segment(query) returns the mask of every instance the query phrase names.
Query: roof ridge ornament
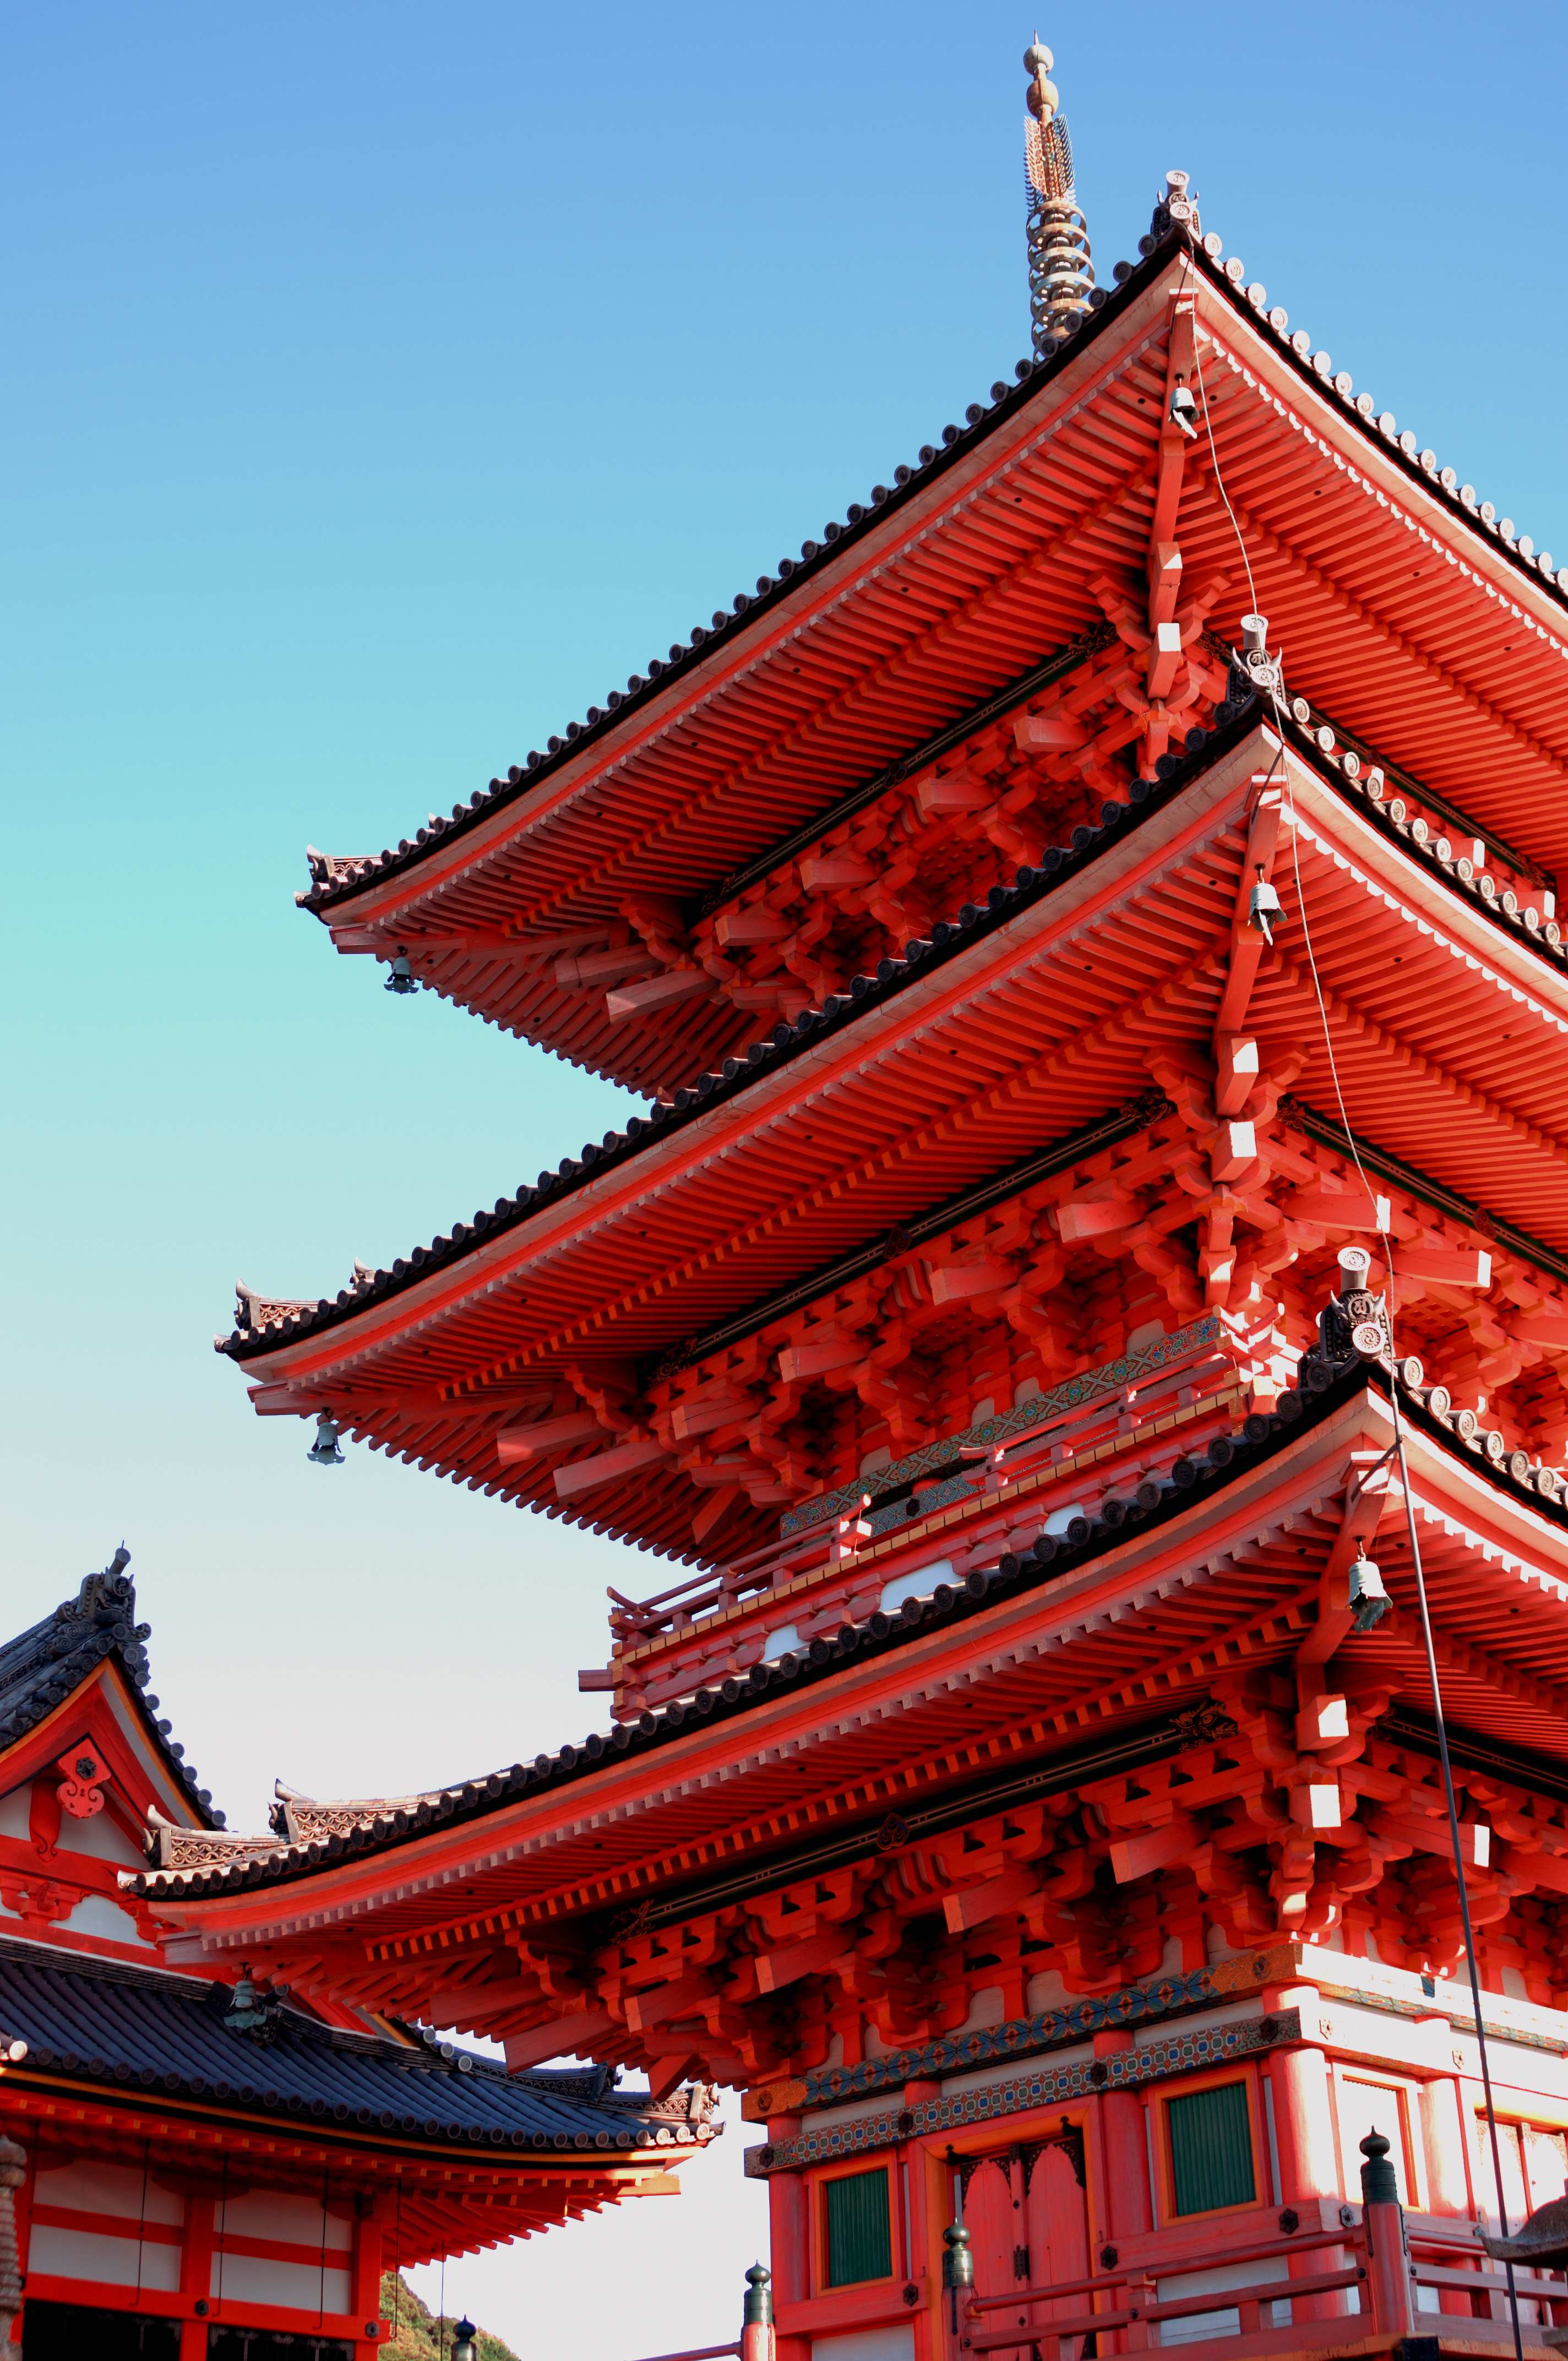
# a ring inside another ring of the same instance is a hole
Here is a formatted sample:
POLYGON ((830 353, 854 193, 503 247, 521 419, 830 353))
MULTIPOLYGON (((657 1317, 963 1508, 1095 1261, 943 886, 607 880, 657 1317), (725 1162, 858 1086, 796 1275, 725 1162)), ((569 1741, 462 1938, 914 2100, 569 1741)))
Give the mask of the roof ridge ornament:
POLYGON ((1026 229, 1033 345, 1036 360, 1051 357, 1060 340, 1073 334, 1090 310, 1095 285, 1086 221, 1075 197, 1071 145, 1066 120, 1059 111, 1059 93, 1049 77, 1054 54, 1036 38, 1024 55, 1030 79, 1026 100, 1029 115, 1025 127, 1026 229))
POLYGON ((1197 192, 1190 190, 1190 176, 1185 170, 1174 169, 1167 171, 1165 190, 1157 198, 1148 232, 1139 242, 1139 254, 1146 258, 1174 226, 1185 227, 1195 240, 1201 234, 1197 192))

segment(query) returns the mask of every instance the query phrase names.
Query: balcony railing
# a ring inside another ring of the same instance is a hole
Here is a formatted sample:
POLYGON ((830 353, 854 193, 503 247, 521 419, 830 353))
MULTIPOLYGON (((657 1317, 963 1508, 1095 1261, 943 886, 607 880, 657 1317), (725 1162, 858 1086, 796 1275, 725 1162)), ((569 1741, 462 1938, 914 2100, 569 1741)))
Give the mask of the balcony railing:
MULTIPOLYGON (((1188 2361, 1241 2361, 1245 2356, 1285 2356, 1309 2347, 1316 2355, 1342 2346, 1362 2352, 1391 2349, 1409 2335, 1435 2335, 1459 2313, 1466 2349, 1513 2349, 1508 2276, 1464 2228, 1439 2235, 1409 2229, 1397 2202, 1364 2205, 1360 2220, 1289 2235, 1183 2250, 1179 2259, 1136 2262, 1084 2278, 968 2298, 960 2312, 959 2350, 975 2355, 1031 2352, 1042 2361, 1078 2361, 1078 2340, 1093 2336, 1102 2355, 1176 2345, 1188 2361), (1159 2289, 1209 2271, 1231 2275, 1245 2266, 1259 2266, 1256 2280, 1161 2298, 1159 2289), (1168 2324, 1209 2320, 1215 2323, 1212 2334, 1167 2334, 1168 2324), (1437 2301, 1422 2304, 1423 2290, 1437 2301)), ((1514 2271, 1525 2354, 1542 2356, 1558 2348, 1544 2342, 1542 2331, 1568 2322, 1568 2277, 1514 2271)))
MULTIPOLYGON (((1048 1475, 1054 1466, 1116 1436, 1131 1448, 1176 1399, 1192 1400, 1198 1411, 1236 1374, 1227 1356, 1206 1352, 1093 1401, 1058 1411, 996 1444, 978 1445, 953 1439, 953 1461, 962 1471, 949 1480, 966 1496, 978 1498, 991 1488, 1004 1492, 1025 1477, 1048 1475)), ((747 1599, 761 1605, 768 1591, 817 1566, 825 1572, 855 1551, 858 1538, 891 1538, 903 1521, 918 1522, 922 1494, 934 1488, 930 1482, 912 1484, 902 1521, 889 1507, 872 1512, 863 1528, 852 1519, 828 1520, 786 1540, 769 1542, 718 1570, 697 1569, 675 1585, 641 1601, 609 1587, 610 1631, 616 1642, 635 1647, 662 1635, 678 1635, 707 1617, 747 1599)), ((1114 1477, 1108 1462, 1103 1476, 1114 1477)))

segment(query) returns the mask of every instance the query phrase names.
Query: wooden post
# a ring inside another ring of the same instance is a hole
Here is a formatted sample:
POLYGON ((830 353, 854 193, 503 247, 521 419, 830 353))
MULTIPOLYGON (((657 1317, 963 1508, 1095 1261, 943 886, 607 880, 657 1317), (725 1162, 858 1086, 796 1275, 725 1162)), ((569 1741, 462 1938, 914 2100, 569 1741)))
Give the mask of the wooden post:
POLYGON ((745 2273, 748 2284, 743 2307, 743 2320, 740 2346, 740 2361, 774 2361, 774 2328, 770 2271, 757 2262, 745 2273))
POLYGON ((1414 2292, 1408 2253, 1403 2210, 1399 2202, 1395 2168, 1387 2161, 1390 2143, 1375 2130, 1359 2143, 1365 2161, 1360 2170, 1367 2253, 1368 2286, 1374 2332, 1379 2337, 1397 2341, 1412 2333, 1415 2319, 1414 2292))

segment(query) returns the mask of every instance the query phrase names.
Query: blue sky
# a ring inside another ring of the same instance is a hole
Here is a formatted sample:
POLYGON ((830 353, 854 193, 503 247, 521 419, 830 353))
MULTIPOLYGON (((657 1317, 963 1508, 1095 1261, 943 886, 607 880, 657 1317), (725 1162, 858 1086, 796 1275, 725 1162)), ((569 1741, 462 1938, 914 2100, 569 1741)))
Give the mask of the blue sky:
MULTIPOLYGON (((1010 368, 1026 344, 1021 191, 1022 53, 1036 20, 986 0, 650 12, 473 0, 276 0, 265 11, 54 0, 9 19, 0 174, 10 366, 0 401, 9 467, 5 597, 8 1069, 5 1610, 15 1629, 128 1540, 163 1697, 232 1821, 256 1825, 274 1771, 316 1793, 389 1792, 463 1775, 582 1732, 599 1703, 576 1696, 576 1668, 603 1660, 603 1585, 659 1587, 657 1566, 359 1452, 330 1476, 309 1467, 293 1422, 257 1422, 209 1338, 228 1323, 234 1278, 310 1296, 446 1228, 629 1112, 620 1095, 426 997, 397 1001, 291 906, 306 843, 374 850, 472 793, 844 510, 1010 368)), ((1167 166, 1192 170, 1206 222, 1344 367, 1537 539, 1568 555, 1560 397, 1565 356, 1560 143, 1568 17, 1554 6, 1155 6, 1138 0, 1047 21, 1098 265, 1132 254, 1167 166)), ((679 2205, 653 2204, 455 2271, 459 2298, 513 2340, 568 2316, 580 2361, 612 2361, 729 2333, 740 2272, 762 2234, 754 2192, 738 2188, 738 2124, 679 2205)))

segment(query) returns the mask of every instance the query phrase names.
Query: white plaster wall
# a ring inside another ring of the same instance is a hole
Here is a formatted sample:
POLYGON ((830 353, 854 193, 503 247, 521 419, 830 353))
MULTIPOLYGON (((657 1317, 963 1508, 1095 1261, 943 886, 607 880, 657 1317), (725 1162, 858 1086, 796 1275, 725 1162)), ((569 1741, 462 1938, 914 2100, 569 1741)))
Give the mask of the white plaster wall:
POLYGON ((287 2307, 309 2312, 345 2313, 349 2308, 352 2291, 349 2271, 329 2265, 323 2273, 319 2264, 304 2265, 230 2254, 214 2255, 210 2283, 212 2295, 221 2296, 225 2305, 251 2303, 287 2307))
POLYGON ((31 2275, 54 2275, 103 2283, 171 2291, 179 2290, 181 2250, 179 2246, 141 2242, 133 2235, 123 2237, 34 2223, 29 2240, 28 2271, 31 2275))
POLYGON ((161 2186, 152 2174, 144 2174, 139 2165, 125 2167, 91 2159, 79 2159, 61 2166, 40 2169, 36 2178, 36 2203, 89 2213, 124 2216, 134 2224, 141 2220, 172 2225, 181 2224, 184 2215, 183 2199, 177 2191, 161 2186))
POLYGON ((894 2324, 811 2340, 812 2361, 914 2361, 914 2332, 911 2323, 894 2324))
POLYGON ((132 1916, 104 1895, 87 1895, 74 1906, 62 1924, 64 1929, 151 1950, 155 1949, 140 1933, 132 1916))
POLYGON ((331 2208, 323 2212, 322 2201, 299 2193, 258 2190, 234 2196, 216 2209, 216 2226, 220 2235, 262 2239, 298 2246, 318 2254, 323 2244, 329 2252, 346 2252, 352 2245, 352 2221, 331 2208))

